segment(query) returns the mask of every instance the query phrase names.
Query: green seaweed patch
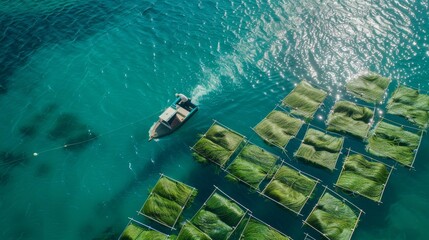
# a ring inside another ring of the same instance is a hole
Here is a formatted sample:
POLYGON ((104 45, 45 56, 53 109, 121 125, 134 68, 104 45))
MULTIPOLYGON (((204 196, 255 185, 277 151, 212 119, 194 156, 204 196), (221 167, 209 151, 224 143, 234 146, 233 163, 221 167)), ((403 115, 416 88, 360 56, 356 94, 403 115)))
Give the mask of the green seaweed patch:
POLYGON ((376 103, 382 101, 387 88, 392 80, 382 76, 376 73, 371 72, 367 72, 361 74, 347 82, 346 85, 347 90, 357 97, 367 102, 372 103, 376 103))
POLYGON ((302 126, 304 122, 301 120, 290 116, 284 112, 276 110, 273 110, 254 128, 255 132, 266 142, 272 145, 277 146, 280 148, 284 148, 292 138, 296 136, 302 126))
POLYGON ((335 169, 335 167, 343 145, 344 139, 343 137, 336 137, 318 130, 310 128, 306 133, 303 141, 298 149, 295 154, 296 157, 317 165, 323 167, 327 168, 331 170, 335 169))
POLYGON ((278 158, 278 157, 257 146, 253 144, 247 144, 242 150, 234 160, 232 164, 227 169, 230 173, 248 184, 254 188, 258 190, 260 184, 271 172, 278 158))
POLYGON ((310 84, 307 81, 303 80, 282 100, 282 105, 291 108, 291 113, 304 117, 310 120, 319 107, 323 102, 327 95, 325 91, 315 88, 310 84))
POLYGON ((240 223, 244 217, 246 213, 239 205, 232 200, 219 194, 220 193, 215 192, 206 202, 202 209, 199 210, 192 219, 191 223, 211 238, 215 240, 227 239, 232 233, 235 229, 240 223))
POLYGON ((374 114, 372 110, 366 107, 360 106, 354 103, 347 101, 337 101, 334 106, 329 115, 327 121, 327 130, 342 133, 348 133, 352 135, 363 139, 367 137, 369 130, 371 126, 374 114))
POLYGON ((287 240, 292 239, 287 236, 286 236, 277 230, 264 223, 253 218, 250 218, 242 234, 240 239, 243 240, 287 240))
POLYGON ((389 172, 387 166, 382 163, 378 162, 369 161, 363 156, 359 154, 353 154, 346 157, 343 168, 336 185, 344 189, 358 194, 377 202, 381 202, 382 195, 389 176, 389 172))
POLYGON ((334 240, 349 240, 353 233, 358 220, 358 216, 346 203, 330 194, 331 193, 326 192, 319 200, 315 207, 308 217, 306 223, 313 227, 322 233, 329 239, 334 240))
POLYGON ((412 167, 412 165, 419 146, 421 136, 415 133, 407 131, 402 127, 398 126, 388 123, 382 121, 378 124, 376 128, 373 132, 368 140, 367 151, 377 156, 386 157, 390 158, 406 166, 412 167))
POLYGON ((278 169, 271 182, 267 185, 263 191, 263 194, 267 196, 288 209, 292 210, 294 212, 299 213, 302 208, 310 197, 317 183, 317 181, 308 177, 297 171, 287 166, 283 166, 278 169))
POLYGON ((174 227, 180 216, 184 208, 188 207, 196 196, 197 192, 196 190, 180 182, 170 179, 166 177, 162 176, 152 190, 148 198, 140 211, 140 212, 154 220, 166 225, 167 226, 174 227))
POLYGON ((160 232, 148 229, 131 222, 125 229, 120 237, 120 240, 163 240, 168 239, 168 236, 160 232))
POLYGON ((387 107, 388 113, 404 117, 413 123, 423 128, 427 127, 429 119, 429 95, 422 94, 417 90, 403 86, 399 86, 396 90, 391 98, 389 99, 387 107))
POLYGON ((179 234, 176 239, 177 240, 210 240, 213 238, 211 238, 206 234, 200 230, 192 224, 190 222, 186 222, 184 226, 182 228, 179 234))

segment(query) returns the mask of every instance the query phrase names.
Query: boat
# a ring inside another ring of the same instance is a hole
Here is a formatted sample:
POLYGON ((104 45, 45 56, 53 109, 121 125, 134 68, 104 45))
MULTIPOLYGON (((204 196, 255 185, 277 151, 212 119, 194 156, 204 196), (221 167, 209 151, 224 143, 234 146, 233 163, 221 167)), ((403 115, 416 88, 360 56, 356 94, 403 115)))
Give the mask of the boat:
POLYGON ((194 113, 198 111, 198 106, 191 102, 191 99, 189 99, 184 103, 181 97, 177 97, 175 101, 160 115, 158 120, 152 125, 149 131, 149 141, 155 138, 159 138, 170 134, 176 130, 185 123, 188 119, 194 115, 194 113))

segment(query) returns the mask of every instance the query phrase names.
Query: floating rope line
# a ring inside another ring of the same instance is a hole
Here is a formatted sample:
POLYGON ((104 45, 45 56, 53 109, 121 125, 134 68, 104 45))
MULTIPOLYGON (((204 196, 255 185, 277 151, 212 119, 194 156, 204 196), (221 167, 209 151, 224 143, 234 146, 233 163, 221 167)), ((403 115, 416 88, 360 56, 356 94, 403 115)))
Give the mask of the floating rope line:
POLYGON ((146 117, 141 119, 124 125, 112 130, 82 141, 72 143, 52 148, 51 148, 36 152, 33 153, 33 156, 36 157, 42 154, 60 149, 66 148, 79 145, 85 143, 92 141, 96 139, 113 133, 125 128, 143 121, 153 117, 153 116, 157 115, 163 111, 158 111, 146 117))

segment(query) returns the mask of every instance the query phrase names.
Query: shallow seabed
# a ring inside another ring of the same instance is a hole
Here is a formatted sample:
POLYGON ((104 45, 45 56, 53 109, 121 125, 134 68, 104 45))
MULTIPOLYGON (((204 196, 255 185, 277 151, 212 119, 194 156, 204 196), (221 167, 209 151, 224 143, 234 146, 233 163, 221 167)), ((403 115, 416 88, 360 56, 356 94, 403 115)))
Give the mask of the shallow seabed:
MULTIPOLYGON (((134 0, 118 1, 44 0, 34 4, 30 1, 3 1, 0 7, 0 153, 0 239, 74 239, 117 238, 132 216, 168 234, 178 234, 136 215, 146 198, 149 191, 162 173, 198 188, 199 194, 191 208, 185 211, 185 217, 190 218, 209 195, 216 185, 253 211, 254 215, 296 239, 303 239, 305 232, 320 238, 313 230, 302 225, 303 217, 298 217, 253 193, 245 186, 226 181, 224 173, 212 166, 199 164, 193 160, 189 148, 198 140, 198 134, 206 131, 214 119, 245 135, 257 144, 279 155, 293 165, 323 180, 322 184, 332 188, 339 174, 343 158, 337 165, 337 170, 331 172, 288 159, 284 154, 260 141, 251 129, 303 78, 329 91, 325 106, 318 111, 312 124, 324 128, 324 121, 336 98, 350 99, 344 89, 344 83, 352 76, 364 70, 374 71, 393 79, 388 91, 389 97, 399 83, 429 91, 429 5, 427 1, 319 1, 315 0, 293 1, 210 1, 134 0), (200 105, 200 110, 187 124, 174 134, 158 141, 147 142, 147 131, 161 110, 170 104, 176 92, 184 92, 200 105)), ((429 185, 429 137, 425 134, 416 161, 415 170, 410 171, 400 166, 393 172, 381 205, 339 192, 365 211, 353 239, 427 239, 429 185)), ((303 210, 304 218, 308 215, 323 190, 321 185, 303 210)), ((348 136, 346 146, 364 152, 363 143, 348 136)), ((294 139, 287 147, 290 158, 300 143, 294 139)), ((297 137, 303 139, 304 127, 297 137)))

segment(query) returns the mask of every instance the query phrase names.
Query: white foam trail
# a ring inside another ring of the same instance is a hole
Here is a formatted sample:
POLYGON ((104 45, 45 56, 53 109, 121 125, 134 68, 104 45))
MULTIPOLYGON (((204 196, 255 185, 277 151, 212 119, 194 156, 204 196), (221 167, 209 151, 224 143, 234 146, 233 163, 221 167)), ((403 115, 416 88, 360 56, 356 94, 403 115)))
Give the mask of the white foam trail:
POLYGON ((198 84, 192 91, 191 95, 192 97, 192 101, 197 104, 199 104, 199 101, 203 99, 205 96, 214 91, 218 90, 221 86, 221 82, 218 76, 217 76, 213 73, 210 71, 205 71, 205 75, 204 79, 208 79, 202 83, 198 84))

